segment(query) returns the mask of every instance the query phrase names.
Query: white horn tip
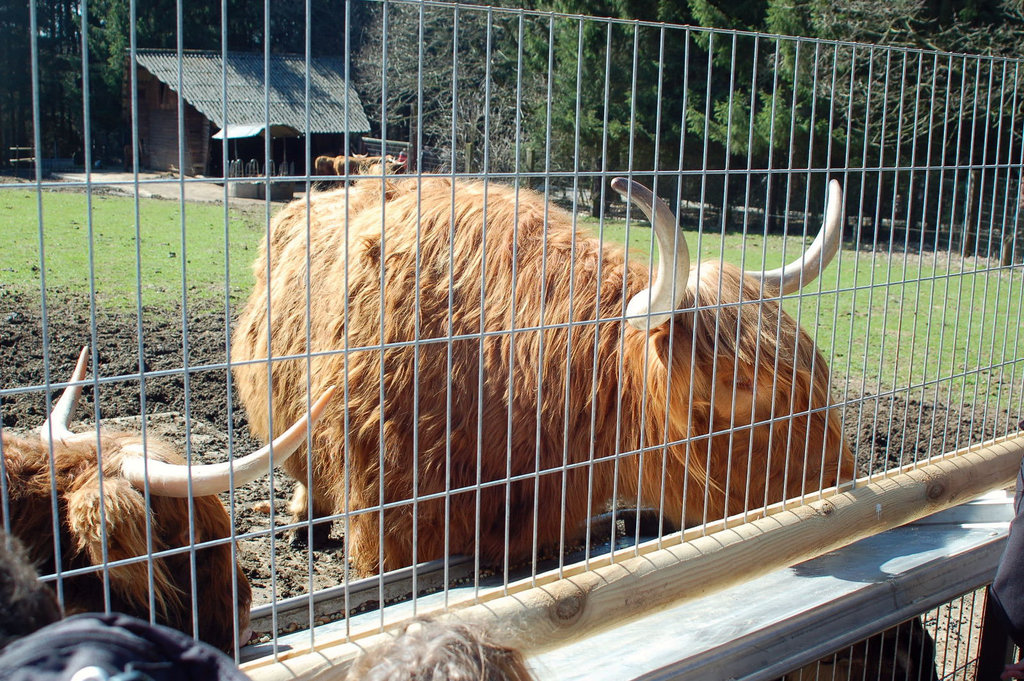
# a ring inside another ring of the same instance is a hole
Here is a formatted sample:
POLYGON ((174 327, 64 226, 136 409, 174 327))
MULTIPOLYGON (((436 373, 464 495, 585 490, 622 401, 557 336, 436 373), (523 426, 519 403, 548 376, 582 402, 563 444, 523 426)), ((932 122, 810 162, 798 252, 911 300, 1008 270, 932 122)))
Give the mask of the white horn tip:
POLYGON ((829 182, 829 187, 830 191, 841 191, 841 186, 838 180, 833 178, 829 182))
POLYGON ((317 422, 326 406, 328 402, 332 399, 337 388, 335 385, 329 385, 311 407, 309 417, 311 426, 317 422))
POLYGON ((88 355, 90 347, 89 345, 84 345, 81 349, 71 380, 73 382, 78 382, 84 380, 87 372, 89 358, 88 355))
POLYGON ((828 192, 827 199, 828 203, 834 203, 838 204, 842 202, 843 192, 842 187, 838 180, 834 179, 831 179, 828 184, 828 192))
POLYGON ((68 428, 68 424, 79 400, 82 390, 82 383, 85 379, 88 370, 90 345, 84 345, 81 350, 69 382, 73 384, 66 387, 57 400, 52 404, 50 414, 44 422, 37 430, 43 442, 48 443, 54 440, 63 440, 73 435, 68 428))

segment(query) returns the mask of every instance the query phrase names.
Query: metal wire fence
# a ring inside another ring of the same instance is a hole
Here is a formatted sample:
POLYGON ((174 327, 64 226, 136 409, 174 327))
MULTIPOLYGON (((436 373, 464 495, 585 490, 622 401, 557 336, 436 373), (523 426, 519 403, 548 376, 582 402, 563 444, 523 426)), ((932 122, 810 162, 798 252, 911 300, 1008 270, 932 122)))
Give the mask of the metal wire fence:
MULTIPOLYGON (((28 138, 0 183, 8 242, 0 259, 0 406, 4 430, 3 529, 26 540, 68 610, 126 608, 206 638, 243 658, 249 624, 274 656, 284 635, 300 628, 312 648, 325 622, 347 637, 357 614, 370 610, 375 628, 462 598, 533 584, 671 543, 682 528, 705 533, 731 518, 754 520, 771 504, 799 504, 1018 430, 1024 408, 1021 186, 1023 123, 1019 60, 444 3, 345 3, 364 22, 344 58, 322 63, 306 36, 306 53, 281 67, 269 51, 235 60, 224 21, 220 51, 190 52, 179 12, 176 48, 159 53, 127 34, 128 127, 120 174, 98 170, 91 134, 88 54, 81 54, 81 148, 60 153, 84 161, 81 173, 52 173, 37 94, 28 138), (320 420, 283 467, 241 486, 231 473, 214 509, 189 501, 172 507, 147 475, 135 481, 144 550, 137 554, 110 522, 122 490, 122 459, 139 447, 106 439, 97 429, 137 431, 151 462, 164 439, 194 468, 253 450, 301 418, 330 385, 336 388, 320 420), (85 386, 80 435, 34 436, 64 386, 85 386), (64 465, 70 442, 103 454, 95 497, 76 505, 83 455, 64 465), (34 456, 42 498, 21 497, 12 458, 34 456), (842 232, 835 256, 801 259, 822 223, 842 232), (103 518, 91 542, 75 534, 91 508, 103 518), (82 345, 88 345, 89 376, 67 377, 82 345), (795 279, 762 273, 796 261, 795 279), (320 157, 342 160, 320 172, 320 157)), ((942 678, 959 678, 960 660, 947 646, 942 678)), ((32 52, 34 82, 47 68, 32 52)))
POLYGON ((920 618, 906 621, 873 637, 846 647, 787 675, 787 681, 810 681, 818 679, 847 678, 968 679, 980 678, 975 675, 979 652, 984 606, 984 590, 966 594, 939 607, 924 612, 920 618))

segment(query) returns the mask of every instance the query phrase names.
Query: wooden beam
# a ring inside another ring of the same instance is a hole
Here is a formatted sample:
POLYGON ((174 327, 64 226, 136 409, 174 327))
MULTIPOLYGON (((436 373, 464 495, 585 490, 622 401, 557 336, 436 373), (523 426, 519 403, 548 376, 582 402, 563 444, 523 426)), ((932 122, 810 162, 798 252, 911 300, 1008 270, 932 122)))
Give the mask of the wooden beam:
MULTIPOLYGON (((853 488, 799 506, 781 505, 750 522, 727 522, 716 532, 694 529, 617 554, 592 570, 543 575, 505 588, 479 592, 477 597, 449 603, 447 611, 421 609, 418 615, 453 619, 491 632, 498 642, 532 653, 583 637, 649 611, 709 594, 785 566, 796 564, 862 539, 967 501, 986 492, 1010 485, 1016 477, 1024 450, 1024 434, 1018 434, 949 454, 916 467, 910 466, 893 473, 861 479, 853 488)), ((255 680, 338 678, 358 654, 385 641, 389 635, 371 627, 342 636, 318 638, 314 649, 278 652, 277 659, 264 658, 244 664, 241 669, 255 680)))

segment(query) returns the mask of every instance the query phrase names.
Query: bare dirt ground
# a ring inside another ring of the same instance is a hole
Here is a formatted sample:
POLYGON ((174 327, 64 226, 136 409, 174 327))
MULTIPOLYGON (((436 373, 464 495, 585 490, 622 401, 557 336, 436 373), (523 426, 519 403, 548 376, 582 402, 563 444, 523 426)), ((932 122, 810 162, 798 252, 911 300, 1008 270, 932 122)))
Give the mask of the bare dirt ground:
MULTIPOLYGON (((187 201, 209 203, 224 203, 224 187, 222 183, 204 181, 200 178, 187 178, 187 182, 181 182, 179 176, 171 173, 143 172, 138 173, 139 184, 135 184, 135 175, 130 172, 116 172, 105 171, 90 174, 89 177, 96 186, 96 190, 106 193, 133 196, 137 193, 140 198, 158 198, 172 200, 180 200, 183 189, 187 201)), ((83 183, 87 181, 86 173, 56 173, 55 179, 72 183, 83 183)), ((230 198, 230 205, 240 207, 264 205, 265 200, 234 197, 230 198)), ((295 199, 302 195, 296 194, 295 199)))

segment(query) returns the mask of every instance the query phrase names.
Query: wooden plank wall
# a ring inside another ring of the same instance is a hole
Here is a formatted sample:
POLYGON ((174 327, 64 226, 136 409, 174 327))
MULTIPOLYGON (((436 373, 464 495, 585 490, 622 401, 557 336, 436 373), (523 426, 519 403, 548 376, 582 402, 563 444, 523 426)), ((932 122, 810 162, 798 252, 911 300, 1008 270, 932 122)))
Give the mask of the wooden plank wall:
MULTIPOLYGON (((139 104, 138 113, 141 154, 139 166, 147 170, 164 171, 177 171, 179 166, 178 109, 178 97, 176 92, 143 69, 138 72, 139 104)), ((185 149, 186 167, 182 170, 189 175, 205 173, 209 159, 211 127, 210 121, 187 102, 184 107, 186 144, 185 149)))

